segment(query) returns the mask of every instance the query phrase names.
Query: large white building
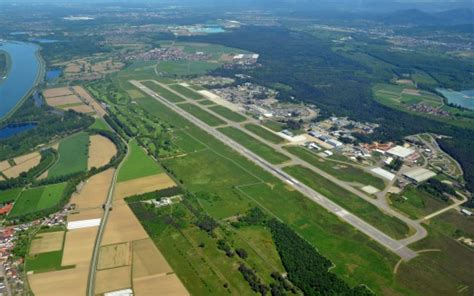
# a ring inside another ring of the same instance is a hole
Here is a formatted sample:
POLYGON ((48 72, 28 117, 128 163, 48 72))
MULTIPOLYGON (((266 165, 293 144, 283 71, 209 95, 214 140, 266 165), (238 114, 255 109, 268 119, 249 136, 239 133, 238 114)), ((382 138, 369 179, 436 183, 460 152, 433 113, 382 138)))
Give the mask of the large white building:
POLYGON ((386 153, 391 156, 398 157, 402 159, 404 159, 415 153, 416 152, 412 149, 403 147, 404 146, 395 146, 387 151, 386 153))
POLYGON ((419 167, 416 167, 404 173, 403 172, 403 176, 416 183, 424 182, 425 181, 437 175, 433 172, 427 169, 419 167))

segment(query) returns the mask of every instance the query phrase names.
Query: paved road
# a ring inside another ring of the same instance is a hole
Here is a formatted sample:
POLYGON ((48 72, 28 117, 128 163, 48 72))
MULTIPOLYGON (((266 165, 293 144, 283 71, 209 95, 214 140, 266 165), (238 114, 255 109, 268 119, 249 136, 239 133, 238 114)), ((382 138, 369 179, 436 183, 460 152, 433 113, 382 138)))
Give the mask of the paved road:
POLYGON ((108 193, 105 203, 105 207, 103 216, 100 223, 94 247, 90 265, 89 278, 88 277, 87 296, 95 296, 95 281, 98 261, 98 257, 101 243, 110 212, 112 208, 113 199, 117 177, 121 167, 127 158, 129 154, 130 148, 128 147, 128 143, 126 143, 127 147, 127 153, 122 161, 115 171, 108 193))
MULTIPOLYGON (((402 240, 403 244, 407 245, 425 238, 428 234, 425 228, 421 225, 420 221, 413 220, 390 207, 385 196, 385 195, 377 199, 374 199, 363 192, 355 188, 346 182, 340 180, 317 167, 293 155, 283 148, 283 145, 276 144, 265 139, 262 138, 258 140, 271 147, 276 151, 287 156, 290 160, 280 165, 273 165, 274 168, 282 168, 286 166, 296 165, 303 166, 310 169, 330 181, 379 208, 385 214, 393 216, 397 218, 409 226, 414 233, 408 237, 402 240)), ((260 122, 256 119, 250 118, 243 123, 236 123, 226 118, 210 109, 205 110, 217 117, 227 124, 225 126, 231 126, 238 129, 252 137, 255 136, 250 132, 241 126, 246 123, 251 122, 260 126, 260 122)), ((201 107, 196 101, 188 98, 162 83, 156 82, 156 83, 186 100, 189 103, 201 107)), ((386 188, 387 192, 391 185, 390 183, 386 188)))
POLYGON ((274 166, 233 140, 223 134, 215 128, 209 126, 195 117, 160 96, 137 81, 131 80, 132 84, 158 101, 171 109, 178 114, 184 117, 197 126, 212 135, 219 140, 238 152, 258 165, 268 172, 294 187, 297 190, 329 211, 335 214, 342 220, 346 222, 398 255, 404 260, 409 260, 415 257, 417 253, 398 241, 393 239, 371 225, 354 215, 324 196, 315 191, 311 188, 299 182, 286 173, 280 168, 274 166))

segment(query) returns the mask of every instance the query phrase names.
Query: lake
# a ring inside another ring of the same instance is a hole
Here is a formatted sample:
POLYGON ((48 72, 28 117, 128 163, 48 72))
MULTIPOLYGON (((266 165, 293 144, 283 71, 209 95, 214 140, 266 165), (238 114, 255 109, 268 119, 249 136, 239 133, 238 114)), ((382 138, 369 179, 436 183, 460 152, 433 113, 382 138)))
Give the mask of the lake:
POLYGON ((455 104, 468 109, 473 110, 474 110, 474 89, 461 91, 455 91, 447 89, 439 89, 438 87, 437 91, 441 93, 444 97, 446 97, 449 103, 455 104))
POLYGON ((30 43, 26 43, 9 41, 0 42, 0 50, 6 51, 10 55, 11 63, 11 68, 7 76, 7 78, 0 83, 0 119, 10 112, 29 92, 34 87, 37 80, 42 74, 42 66, 36 53, 39 49, 38 46, 30 43))
POLYGON ((5 139, 10 137, 16 134, 35 128, 37 125, 37 123, 21 123, 19 124, 12 124, 8 125, 0 130, 0 139, 5 139))
POLYGON ((222 33, 226 32, 222 27, 218 26, 204 26, 202 27, 192 27, 188 28, 189 31, 193 33, 203 33, 207 34, 222 33))
POLYGON ((54 69, 46 72, 46 80, 48 81, 52 81, 59 77, 62 73, 62 70, 60 69, 54 69))

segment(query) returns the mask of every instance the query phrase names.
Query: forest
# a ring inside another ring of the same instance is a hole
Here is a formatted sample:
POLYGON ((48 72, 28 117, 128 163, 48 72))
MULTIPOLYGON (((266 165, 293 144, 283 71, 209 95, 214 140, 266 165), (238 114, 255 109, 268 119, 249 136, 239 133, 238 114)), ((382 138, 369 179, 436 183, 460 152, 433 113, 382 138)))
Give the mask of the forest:
POLYGON ((5 52, 0 51, 0 80, 5 76, 6 76, 8 69, 8 57, 5 52))
MULTIPOLYGON (((279 99, 286 100, 295 99, 315 104, 320 108, 322 117, 333 115, 346 116, 358 121, 366 121, 378 123, 381 127, 365 140, 398 141, 408 135, 426 132, 449 136, 439 141, 441 147, 458 161, 462 166, 469 189, 474 189, 474 160, 471 147, 474 147, 474 131, 456 127, 399 111, 383 106, 374 100, 371 88, 374 82, 386 82, 372 72, 368 65, 341 55, 333 51, 330 43, 303 32, 290 31, 284 28, 247 26, 227 34, 218 34, 203 36, 185 37, 181 38, 187 40, 214 43, 247 50, 260 54, 259 63, 263 66, 252 69, 217 69, 214 74, 230 76, 240 73, 250 75, 253 82, 270 87, 278 83, 288 86, 280 89, 279 99)), ((415 55, 409 64, 408 58, 386 52, 384 58, 401 67, 420 67, 429 63, 424 56, 415 55)), ((443 60, 433 64, 431 71, 441 77, 448 73, 458 76, 471 76, 463 66, 456 70, 450 66, 451 60, 443 60), (445 69, 442 73, 435 69, 445 69)), ((440 88, 450 86, 441 84, 440 88)))

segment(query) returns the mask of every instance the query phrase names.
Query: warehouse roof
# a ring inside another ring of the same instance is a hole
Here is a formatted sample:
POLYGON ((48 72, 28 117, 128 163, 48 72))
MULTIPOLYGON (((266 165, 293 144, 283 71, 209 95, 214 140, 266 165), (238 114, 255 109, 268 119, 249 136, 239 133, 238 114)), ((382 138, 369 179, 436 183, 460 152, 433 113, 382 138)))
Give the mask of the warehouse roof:
POLYGON ((437 175, 433 172, 427 169, 419 167, 409 170, 403 174, 404 176, 417 182, 422 182, 427 180, 437 175))

